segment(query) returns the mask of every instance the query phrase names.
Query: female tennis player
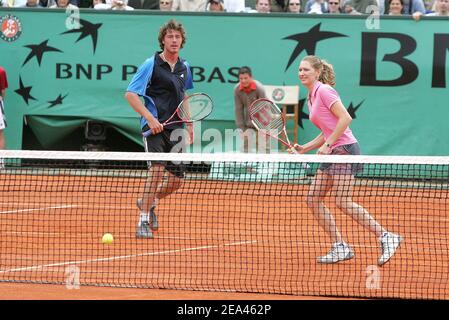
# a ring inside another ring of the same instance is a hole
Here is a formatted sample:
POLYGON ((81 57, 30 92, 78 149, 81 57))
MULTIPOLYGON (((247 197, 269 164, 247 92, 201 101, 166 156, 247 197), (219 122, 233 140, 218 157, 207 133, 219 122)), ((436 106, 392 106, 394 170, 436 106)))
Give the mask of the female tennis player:
MULTIPOLYGON (((337 207, 350 216, 360 224, 372 232, 379 238, 381 246, 381 255, 378 261, 378 265, 383 265, 392 257, 402 241, 402 236, 386 231, 363 207, 352 200, 354 181, 354 174, 363 169, 360 164, 341 164, 323 163, 319 168, 311 185, 307 199, 307 205, 313 212, 319 223, 330 236, 333 242, 330 252, 324 256, 318 257, 318 263, 335 263, 353 258, 354 254, 353 250, 344 240, 336 225, 335 219, 330 211, 324 204, 324 198, 334 185, 335 187, 337 207)), ((333 87, 335 83, 335 75, 332 65, 315 56, 306 56, 301 62, 299 68, 299 78, 301 82, 308 90, 308 99, 309 117, 313 124, 322 131, 316 138, 301 146, 296 143, 294 147, 298 153, 302 154, 318 148, 317 153, 321 155, 360 155, 360 147, 349 126, 352 119, 341 101, 337 92, 333 87)))
MULTIPOLYGON (((181 122, 164 126, 163 123, 171 117, 180 103, 186 95, 185 91, 193 88, 193 82, 189 65, 186 61, 179 58, 179 53, 186 41, 186 35, 183 25, 174 20, 170 20, 161 27, 158 38, 162 51, 157 52, 145 61, 139 68, 128 87, 125 97, 132 108, 141 115, 141 128, 143 132, 151 131, 150 135, 144 135, 144 144, 146 152, 181 152, 185 143, 193 143, 193 128, 191 124, 187 125, 188 137, 187 142, 174 131, 183 127, 181 122), (139 98, 143 96, 144 104, 139 98)), ((183 181, 185 170, 184 165, 170 162, 160 162, 152 161, 149 165, 149 175, 145 185, 142 197, 137 200, 137 205, 141 212, 136 232, 136 238, 153 238, 153 231, 158 230, 158 223, 155 211, 158 201, 179 189, 183 181)))

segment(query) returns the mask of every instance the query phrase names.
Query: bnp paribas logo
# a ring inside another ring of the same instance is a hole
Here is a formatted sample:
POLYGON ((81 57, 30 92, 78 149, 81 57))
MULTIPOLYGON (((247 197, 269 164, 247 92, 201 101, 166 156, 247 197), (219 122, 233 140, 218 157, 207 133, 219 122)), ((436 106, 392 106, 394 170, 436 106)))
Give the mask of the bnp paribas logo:
MULTIPOLYGON (((67 58, 71 59, 71 50, 66 50, 68 44, 73 51, 72 39, 69 43, 64 41, 62 37, 70 38, 73 34, 78 35, 77 43, 86 38, 91 40, 92 45, 88 44, 88 48, 92 47, 93 55, 95 54, 98 36, 98 30, 102 25, 102 23, 92 23, 86 20, 81 19, 78 11, 73 13, 69 10, 66 11, 67 17, 65 25, 61 24, 61 28, 65 26, 64 31, 47 39, 41 39, 23 46, 27 53, 19 71, 18 84, 18 89, 13 91, 21 97, 27 106, 34 100, 37 107, 45 101, 48 103, 48 108, 51 108, 62 105, 69 94, 66 90, 66 86, 61 84, 60 79, 47 76, 46 81, 38 81, 42 79, 42 72, 49 70, 49 56, 56 55, 60 55, 59 61, 67 58)), ((68 74, 71 70, 65 69, 62 71, 59 69, 70 65, 58 61, 57 72, 61 73, 65 70, 68 74)), ((86 73, 92 72, 86 69, 86 73)))
POLYGON ((20 36, 22 32, 22 25, 18 17, 15 16, 10 14, 5 15, 7 16, 0 17, 0 28, 1 26, 0 38, 5 41, 10 42, 17 40, 20 36))

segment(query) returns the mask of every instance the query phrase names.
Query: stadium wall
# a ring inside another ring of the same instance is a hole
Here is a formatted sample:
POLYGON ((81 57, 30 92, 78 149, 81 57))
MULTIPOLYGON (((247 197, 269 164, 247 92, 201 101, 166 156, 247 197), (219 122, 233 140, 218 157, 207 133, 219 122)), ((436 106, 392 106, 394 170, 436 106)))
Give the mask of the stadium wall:
MULTIPOLYGON (((419 23, 408 17, 363 17, 326 15, 173 13, 169 15, 156 11, 142 11, 126 12, 87 10, 68 13, 56 10, 10 9, 0 8, 2 27, 0 43, 0 64, 7 70, 9 86, 5 103, 8 123, 6 134, 8 149, 65 149, 78 147, 67 142, 89 119, 103 121, 111 131, 125 138, 116 149, 126 150, 128 145, 141 146, 138 117, 124 99, 124 94, 133 73, 144 60, 159 49, 157 38, 159 27, 170 18, 174 17, 185 25, 187 32, 187 43, 181 54, 191 63, 195 89, 191 92, 207 92, 214 98, 216 108, 208 120, 196 127, 197 143, 191 151, 221 152, 234 150, 236 145, 220 143, 227 129, 234 129, 233 88, 237 82, 237 71, 240 66, 247 65, 252 67, 255 78, 268 85, 298 85, 297 70, 301 58, 308 54, 315 54, 333 63, 337 76, 336 88, 354 120, 350 126, 362 144, 364 154, 395 155, 449 155, 449 85, 448 72, 449 32, 446 32, 447 18, 424 18, 419 23), (15 35, 7 34, 6 21, 12 19, 16 26, 15 35), (218 129, 218 134, 210 129, 218 129)), ((308 119, 308 111, 305 104, 306 90, 301 86, 299 101, 301 109, 299 143, 305 142, 315 137, 318 132, 308 119)))

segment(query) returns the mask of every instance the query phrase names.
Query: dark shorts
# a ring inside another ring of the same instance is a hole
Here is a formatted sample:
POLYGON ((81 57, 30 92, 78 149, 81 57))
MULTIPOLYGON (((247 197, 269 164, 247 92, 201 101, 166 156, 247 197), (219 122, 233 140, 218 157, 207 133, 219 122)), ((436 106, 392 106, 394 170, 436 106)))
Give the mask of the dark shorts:
MULTIPOLYGON (((318 169, 330 175, 346 175, 351 174, 353 175, 362 171, 363 171, 363 164, 359 163, 347 163, 349 164, 341 163, 322 163, 318 169)), ((351 144, 339 146, 331 150, 331 155, 360 155, 361 151, 360 147, 358 143, 351 144)))
MULTIPOLYGON (((151 135, 143 138, 145 148, 146 152, 159 153, 181 153, 185 148, 185 141, 181 136, 175 133, 172 136, 173 130, 165 130, 160 133, 155 135, 151 135)), ((148 161, 149 168, 153 164, 160 164, 164 166, 167 171, 180 178, 184 178, 185 174, 185 166, 180 157, 180 161, 175 163, 166 161, 148 161)))

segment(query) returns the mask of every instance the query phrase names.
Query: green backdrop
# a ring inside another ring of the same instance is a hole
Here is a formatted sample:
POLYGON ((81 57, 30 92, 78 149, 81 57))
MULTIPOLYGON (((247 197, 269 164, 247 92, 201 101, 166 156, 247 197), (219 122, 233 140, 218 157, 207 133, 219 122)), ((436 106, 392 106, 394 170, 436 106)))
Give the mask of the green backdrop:
MULTIPOLYGON (((187 44, 180 55, 191 63, 194 78, 195 92, 207 92, 213 97, 216 107, 210 119, 197 128, 197 139, 207 128, 218 128, 222 133, 227 128, 234 128, 233 88, 237 80, 236 71, 239 66, 247 65, 252 67, 255 78, 268 85, 298 85, 297 70, 301 58, 308 54, 316 54, 333 63, 337 76, 337 88, 345 105, 354 117, 351 127, 360 141, 365 154, 405 155, 449 155, 449 119, 449 58, 449 33, 446 19, 425 19, 417 23, 410 18, 382 18, 378 21, 365 17, 274 14, 269 15, 249 14, 234 14, 178 13, 169 15, 159 12, 122 12, 82 10, 80 14, 81 23, 78 27, 67 14, 58 10, 0 9, 0 20, 13 19, 20 24, 21 31, 13 42, 0 39, 0 64, 7 70, 9 83, 5 105, 8 124, 6 133, 8 149, 22 149, 24 124, 31 130, 44 148, 52 149, 90 119, 102 120, 135 143, 140 144, 138 117, 124 99, 124 93, 136 67, 159 48, 157 38, 159 27, 171 17, 181 21, 187 29, 187 44)), ((304 107, 300 121, 299 142, 307 142, 319 133, 307 118, 308 110, 304 107)), ((229 151, 233 146, 223 149, 219 141, 209 138, 201 144, 197 144, 194 151, 207 147, 208 152, 229 151)), ((301 87, 299 100, 302 106, 307 91, 301 87)))

